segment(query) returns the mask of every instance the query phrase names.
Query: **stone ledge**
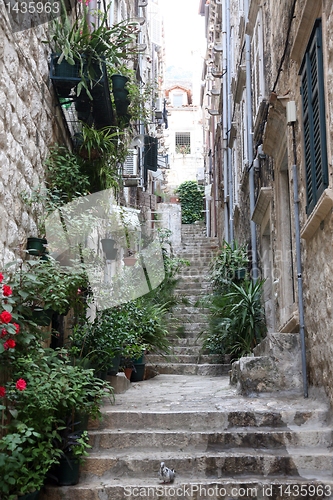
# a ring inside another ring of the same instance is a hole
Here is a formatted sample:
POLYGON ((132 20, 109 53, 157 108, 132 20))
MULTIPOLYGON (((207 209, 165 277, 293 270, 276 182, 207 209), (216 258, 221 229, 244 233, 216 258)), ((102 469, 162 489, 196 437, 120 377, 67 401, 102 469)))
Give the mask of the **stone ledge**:
POLYGON ((301 230, 301 238, 306 240, 310 240, 315 233, 319 227, 321 222, 329 213, 333 206, 333 190, 327 187, 322 194, 317 204, 309 217, 307 221, 301 230))
POLYGON ((284 333, 292 333, 297 329, 295 328, 299 328, 299 316, 298 311, 294 311, 287 321, 283 324, 279 330, 279 332, 284 333))
POLYGON ((257 225, 261 225, 263 219, 265 214, 273 195, 273 192, 272 187, 261 187, 259 195, 252 215, 252 219, 257 225))

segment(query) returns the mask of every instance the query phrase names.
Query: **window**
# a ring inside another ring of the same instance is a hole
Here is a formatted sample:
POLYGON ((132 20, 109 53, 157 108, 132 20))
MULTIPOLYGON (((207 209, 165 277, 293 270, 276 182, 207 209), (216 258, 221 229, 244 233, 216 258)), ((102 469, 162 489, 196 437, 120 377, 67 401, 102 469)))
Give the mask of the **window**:
POLYGON ((324 89, 322 45, 321 19, 317 19, 301 67, 300 73, 301 77, 301 90, 303 109, 304 156, 305 164, 305 171, 307 202, 306 213, 310 214, 324 190, 328 185, 328 173, 326 140, 324 89))
POLYGON ((191 132, 176 132, 175 137, 175 145, 176 153, 179 154, 190 154, 191 150, 190 133, 191 132))
POLYGON ((181 107, 183 104, 183 93, 173 93, 173 106, 176 107, 181 107))

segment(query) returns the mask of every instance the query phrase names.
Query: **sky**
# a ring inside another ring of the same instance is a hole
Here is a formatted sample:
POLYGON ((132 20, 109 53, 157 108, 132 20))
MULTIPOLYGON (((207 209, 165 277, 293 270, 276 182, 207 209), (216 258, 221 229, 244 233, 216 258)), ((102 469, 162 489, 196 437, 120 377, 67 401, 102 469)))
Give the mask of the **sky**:
POLYGON ((198 65, 198 52, 203 55, 206 47, 205 43, 204 24, 204 17, 198 14, 199 8, 199 0, 158 0, 163 14, 165 26, 166 62, 166 66, 181 66, 187 69, 193 69, 193 64, 198 65), (193 58, 193 52, 197 56, 193 58))

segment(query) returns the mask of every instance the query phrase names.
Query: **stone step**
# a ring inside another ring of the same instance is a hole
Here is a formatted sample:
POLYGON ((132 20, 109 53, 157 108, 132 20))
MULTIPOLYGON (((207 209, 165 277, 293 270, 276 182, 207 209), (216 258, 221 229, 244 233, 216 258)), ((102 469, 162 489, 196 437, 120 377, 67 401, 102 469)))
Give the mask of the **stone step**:
POLYGON ((172 349, 174 355, 177 356, 189 355, 193 355, 195 354, 198 358, 201 354, 201 345, 194 345, 189 347, 179 346, 174 346, 172 349))
POLYGON ((243 450, 248 449, 248 453, 267 452, 269 448, 276 450, 287 450, 292 454, 297 446, 299 453, 308 453, 311 448, 315 454, 318 450, 322 452, 324 447, 333 447, 332 430, 329 426, 318 429, 292 430, 286 427, 282 429, 272 429, 268 428, 262 429, 252 428, 227 430, 220 432, 207 431, 199 432, 195 431, 141 430, 136 429, 130 430, 109 430, 89 431, 89 443, 92 447, 91 451, 96 454, 98 451, 113 450, 117 449, 121 454, 125 449, 131 452, 147 449, 154 451, 163 449, 163 452, 179 450, 191 453, 221 452, 243 450))
POLYGON ((192 304, 186 305, 176 306, 174 307, 172 312, 175 317, 180 314, 182 317, 184 314, 188 315, 193 315, 194 318, 196 314, 209 314, 210 312, 209 308, 207 307, 203 307, 199 306, 197 307, 192 304))
POLYGON ((135 403, 125 411, 113 406, 105 405, 102 412, 103 416, 102 420, 97 422, 99 429, 130 430, 171 430, 205 432, 203 431, 218 432, 234 429, 245 431, 249 429, 264 429, 273 428, 274 432, 278 430, 318 430, 326 427, 330 421, 330 410, 321 408, 316 409, 296 408, 292 406, 293 398, 290 398, 290 403, 281 402, 281 410, 267 408, 264 398, 260 404, 267 409, 257 408, 254 404, 254 409, 243 409, 235 406, 235 410, 230 409, 232 402, 228 400, 226 405, 222 400, 219 409, 197 411, 195 398, 191 397, 192 410, 172 410, 168 408, 164 410, 151 410, 147 409, 143 410, 135 408, 135 403))
MULTIPOLYGON (((195 346, 191 348, 185 348, 188 352, 175 352, 175 349, 173 349, 173 355, 168 355, 148 354, 145 356, 147 365, 148 364, 172 363, 173 364, 178 363, 182 364, 183 363, 191 364, 195 363, 200 364, 225 364, 220 355, 202 355, 201 352, 200 346, 195 346)), ((185 349, 181 347, 177 349, 185 349)))
POLYGON ((183 306, 179 308, 173 310, 174 322, 171 326, 178 326, 182 319, 184 318, 184 323, 189 323, 196 320, 197 314, 202 323, 210 322, 205 308, 202 308, 191 305, 188 306, 183 306))
POLYGON ((64 487, 47 487, 46 491, 40 494, 40 500, 136 500, 140 498, 167 500, 173 499, 178 500, 230 500, 247 500, 251 499, 270 500, 282 500, 286 499, 301 500, 333 499, 333 481, 329 478, 323 478, 322 481, 306 479, 291 475, 287 478, 261 477, 254 475, 237 478, 205 478, 202 474, 198 474, 195 480, 187 481, 176 478, 175 484, 167 484, 159 483, 158 476, 142 478, 126 478, 125 484, 118 478, 99 480, 92 482, 81 482, 77 485, 64 487))
POLYGON ((206 266, 192 266, 184 268, 183 268, 181 272, 177 277, 181 278, 189 276, 193 278, 204 279, 204 280, 208 279, 209 273, 209 268, 206 266))
POLYGON ((202 343, 199 339, 192 337, 185 338, 179 337, 171 337, 170 335, 169 339, 171 346, 183 347, 187 347, 200 346, 201 348, 202 343))
POLYGON ((175 292, 178 293, 183 293, 184 291, 189 289, 194 291, 195 292, 200 293, 204 292, 207 293, 211 292, 211 287, 209 283, 206 284, 202 282, 198 278, 197 282, 193 282, 193 281, 190 277, 190 280, 187 280, 181 279, 175 288, 175 292))
MULTIPOLYGON (((181 325, 183 326, 186 332, 196 332, 200 331, 207 326, 208 321, 196 322, 197 321, 190 322, 192 321, 183 321, 185 322, 181 325)), ((177 325, 176 324, 174 328, 177 330, 177 325)))
POLYGON ((190 363, 156 363, 151 366, 160 374, 185 375, 197 375, 217 377, 227 374, 231 369, 231 364, 224 365, 220 364, 202 363, 204 364, 190 363))
POLYGON ((272 476, 298 475, 315 479, 317 474, 332 480, 333 468, 332 462, 333 452, 327 452, 327 448, 304 449, 302 448, 293 450, 292 453, 282 449, 275 450, 267 449, 250 450, 246 449, 198 452, 193 449, 189 452, 180 450, 161 452, 161 450, 150 449, 149 446, 139 452, 124 450, 114 450, 92 453, 88 456, 81 468, 81 477, 86 480, 93 479, 116 478, 127 476, 139 478, 146 477, 157 477, 161 460, 163 460, 178 472, 180 479, 197 479, 198 474, 217 478, 225 476, 233 477, 252 473, 263 477, 272 476))
POLYGON ((194 364, 199 362, 199 358, 200 356, 199 352, 196 354, 177 354, 165 356, 157 355, 149 354, 151 355, 146 355, 146 363, 150 364, 171 363, 171 364, 180 363, 194 364))

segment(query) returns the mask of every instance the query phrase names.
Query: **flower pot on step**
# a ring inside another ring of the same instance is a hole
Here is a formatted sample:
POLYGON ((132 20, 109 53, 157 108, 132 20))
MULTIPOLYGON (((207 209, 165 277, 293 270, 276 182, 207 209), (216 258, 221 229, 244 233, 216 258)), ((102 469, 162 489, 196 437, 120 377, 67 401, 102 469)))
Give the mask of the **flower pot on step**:
POLYGON ((18 500, 38 500, 39 496, 39 490, 34 492, 25 494, 26 495, 20 496, 19 495, 18 500))
POLYGON ((80 463, 78 459, 69 457, 65 457, 60 459, 60 463, 55 466, 53 472, 52 470, 53 475, 56 479, 58 486, 69 486, 77 484, 79 481, 80 463))
POLYGON ((135 363, 134 366, 134 368, 131 375, 130 381, 133 382, 143 381, 144 379, 145 367, 145 363, 135 363))

